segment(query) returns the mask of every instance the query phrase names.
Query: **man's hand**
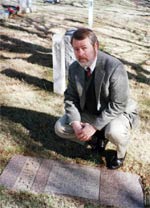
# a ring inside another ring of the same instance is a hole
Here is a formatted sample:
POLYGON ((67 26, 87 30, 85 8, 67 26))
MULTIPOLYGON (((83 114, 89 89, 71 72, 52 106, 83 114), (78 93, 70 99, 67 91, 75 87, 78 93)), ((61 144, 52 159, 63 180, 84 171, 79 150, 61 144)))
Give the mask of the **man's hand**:
POLYGON ((83 123, 78 121, 74 121, 72 124, 72 126, 74 130, 76 137, 81 141, 86 141, 90 140, 92 136, 93 136, 96 131, 96 130, 93 126, 88 123, 83 123))
POLYGON ((86 141, 90 140, 96 131, 96 128, 91 125, 88 123, 82 123, 82 130, 80 134, 80 141, 86 141))
POLYGON ((79 139, 80 131, 81 133, 82 127, 81 122, 77 121, 74 121, 74 123, 73 121, 71 125, 74 131, 77 138, 79 139))

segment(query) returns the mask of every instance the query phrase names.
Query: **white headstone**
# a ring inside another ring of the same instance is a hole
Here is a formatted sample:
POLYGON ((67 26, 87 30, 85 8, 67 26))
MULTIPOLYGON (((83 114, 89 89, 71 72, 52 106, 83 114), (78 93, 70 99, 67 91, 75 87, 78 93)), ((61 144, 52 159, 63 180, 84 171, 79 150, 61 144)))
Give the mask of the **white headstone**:
POLYGON ((53 37, 53 74, 54 88, 54 92, 59 94, 63 94, 66 88, 66 79, 68 74, 68 70, 70 65, 75 59, 74 53, 70 41, 71 41, 71 37, 73 33, 76 29, 70 29, 64 34, 55 34, 53 37))
POLYGON ((53 37, 53 44, 52 48, 53 54, 53 70, 54 92, 58 94, 63 94, 66 88, 66 80, 65 75, 66 77, 65 66, 65 49, 64 38, 64 34, 55 34, 53 37))
POLYGON ((67 75, 68 71, 70 65, 75 59, 75 57, 73 49, 70 42, 71 40, 71 38, 76 29, 71 29, 67 30, 64 36, 65 48, 65 62, 66 73, 67 75))
POLYGON ((18 4, 19 2, 21 12, 23 12, 27 13, 32 12, 36 10, 36 5, 35 7, 36 3, 36 0, 18 0, 18 4))

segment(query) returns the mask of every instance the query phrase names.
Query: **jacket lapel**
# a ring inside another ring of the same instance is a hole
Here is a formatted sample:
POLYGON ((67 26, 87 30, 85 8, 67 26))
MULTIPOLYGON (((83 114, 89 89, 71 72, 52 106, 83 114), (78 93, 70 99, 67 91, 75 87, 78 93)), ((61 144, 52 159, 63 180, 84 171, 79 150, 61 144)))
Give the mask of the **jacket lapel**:
POLYGON ((95 73, 95 92, 97 103, 97 110, 99 111, 101 106, 100 99, 101 89, 105 73, 104 67, 103 60, 100 55, 100 53, 98 53, 97 64, 96 62, 95 73))
POLYGON ((77 89, 80 99, 80 106, 82 110, 84 108, 85 100, 85 88, 84 90, 85 82, 85 73, 84 69, 80 67, 78 73, 79 73, 76 77, 76 83, 77 89))

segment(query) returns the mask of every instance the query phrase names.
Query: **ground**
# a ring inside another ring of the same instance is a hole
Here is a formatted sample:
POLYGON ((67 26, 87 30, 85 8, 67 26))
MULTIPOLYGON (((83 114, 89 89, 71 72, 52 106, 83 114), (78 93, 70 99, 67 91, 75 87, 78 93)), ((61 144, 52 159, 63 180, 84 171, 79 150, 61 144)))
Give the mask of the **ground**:
MULTIPOLYGON (((40 0, 36 2, 36 10, 31 13, 13 16, 6 20, 0 20, 1 41, 0 48, 1 48, 0 55, 1 59, 0 74, 1 85, 0 90, 1 116, 0 151, 1 155, 0 160, 0 173, 2 171, 9 160, 14 154, 19 154, 52 158, 95 166, 100 166, 100 159, 98 155, 94 156, 89 154, 77 145, 68 142, 64 142, 54 134, 53 126, 58 117, 62 115, 63 111, 63 96, 59 95, 53 93, 53 76, 52 53, 52 38, 55 33, 64 33, 68 29, 83 26, 88 26, 88 14, 87 3, 80 1, 63 1, 59 4, 54 4, 44 3, 40 0), (77 147, 79 151, 76 151, 77 147)), ((128 1, 110 0, 102 1, 94 0, 94 16, 93 29, 98 36, 100 43, 100 48, 118 58, 124 63, 129 76, 131 91, 131 96, 137 101, 139 108, 139 113, 141 122, 137 128, 131 132, 131 138, 125 163, 121 170, 138 174, 141 176, 143 188, 145 196, 150 192, 150 96, 149 88, 150 80, 150 63, 149 58, 150 38, 149 13, 150 9, 149 1, 128 1)), ((114 148, 111 144, 108 144, 107 149, 114 148)))

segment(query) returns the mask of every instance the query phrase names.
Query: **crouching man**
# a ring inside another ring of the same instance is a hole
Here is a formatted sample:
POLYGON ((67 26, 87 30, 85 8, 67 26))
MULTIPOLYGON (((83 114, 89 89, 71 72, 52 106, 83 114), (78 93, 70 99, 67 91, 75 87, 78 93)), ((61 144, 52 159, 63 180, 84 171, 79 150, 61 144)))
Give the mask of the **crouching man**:
POLYGON ((108 168, 112 169, 116 169, 122 166, 126 153, 129 140, 129 133, 137 118, 136 102, 130 100, 129 95, 129 88, 128 77, 123 65, 119 60, 99 50, 99 43, 95 34, 91 29, 85 28, 78 28, 73 34, 71 40, 71 44, 73 48, 76 59, 76 61, 71 64, 69 68, 68 82, 68 86, 64 94, 65 114, 55 123, 55 131, 58 136, 82 143, 88 143, 92 141, 95 136, 97 139, 96 148, 98 148, 100 152, 104 151, 107 141, 112 142, 116 147, 116 154, 110 160, 108 168), (102 136, 101 132, 105 134, 102 136))

